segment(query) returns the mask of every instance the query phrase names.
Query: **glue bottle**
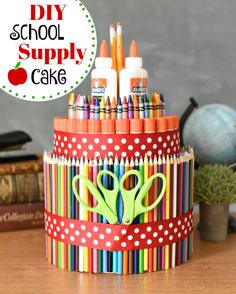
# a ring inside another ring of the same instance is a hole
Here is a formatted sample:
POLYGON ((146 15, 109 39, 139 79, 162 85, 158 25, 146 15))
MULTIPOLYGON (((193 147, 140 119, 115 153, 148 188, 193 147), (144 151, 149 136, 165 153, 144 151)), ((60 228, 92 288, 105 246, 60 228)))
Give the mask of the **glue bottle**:
POLYGON ((117 97, 117 72, 112 67, 112 58, 109 57, 107 41, 103 40, 100 47, 100 52, 99 57, 96 58, 95 62, 95 66, 96 68, 92 70, 91 77, 91 93, 92 97, 103 97, 101 96, 117 97))
POLYGON ((125 61, 125 68, 120 71, 120 89, 119 87, 120 93, 119 91, 122 101, 124 96, 128 97, 130 95, 148 95, 148 73, 143 67, 143 59, 139 56, 138 51, 138 47, 136 41, 132 40, 130 47, 130 57, 127 57, 125 61))

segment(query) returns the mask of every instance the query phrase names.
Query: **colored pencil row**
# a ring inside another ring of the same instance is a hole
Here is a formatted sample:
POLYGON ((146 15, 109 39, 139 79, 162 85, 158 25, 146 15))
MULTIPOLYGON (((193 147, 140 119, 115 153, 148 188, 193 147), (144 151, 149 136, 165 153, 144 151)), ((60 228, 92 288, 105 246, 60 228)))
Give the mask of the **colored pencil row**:
MULTIPOLYGON (((163 173, 166 177, 167 181, 167 187, 166 192, 161 202, 155 209, 136 218, 134 223, 144 223, 168 219, 179 216, 187 212, 193 205, 193 184, 194 162, 192 148, 175 157, 160 157, 148 158, 146 155, 144 159, 140 158, 121 160, 111 158, 88 160, 87 158, 75 159, 70 159, 60 158, 46 152, 44 156, 45 180, 45 208, 51 213, 69 218, 97 222, 105 222, 104 218, 100 215, 86 211, 76 200, 72 190, 72 180, 74 176, 78 174, 85 175, 96 185, 96 181, 97 175, 100 170, 110 170, 120 179, 128 170, 132 169, 139 170, 143 176, 143 184, 153 174, 159 172, 163 173)), ((92 249, 85 247, 80 247, 59 242, 47 237, 47 255, 50 263, 64 269, 74 271, 94 273, 102 273, 111 272, 121 274, 136 274, 146 272, 151 272, 174 267, 186 261, 192 254, 192 234, 190 236, 176 243, 169 245, 156 248, 128 251, 119 251, 111 252, 103 250, 92 249)), ((79 181, 78 186, 79 193, 86 203, 92 206, 96 206, 96 200, 89 192, 83 181, 79 181)), ((153 184, 145 200, 146 205, 150 204, 154 201, 162 187, 161 181, 154 180, 153 184)), ((121 195, 118 196, 117 210, 120 223, 123 215, 123 205, 121 195)), ((136 177, 131 177, 125 181, 126 189, 132 189, 136 184, 136 177)), ((111 190, 113 184, 109 177, 104 184, 111 190)))
POLYGON ((157 93, 147 96, 129 96, 127 101, 125 96, 121 102, 121 98, 113 98, 111 102, 110 97, 92 97, 92 99, 85 95, 78 95, 76 96, 72 93, 69 98, 68 107, 68 118, 73 119, 92 119, 96 120, 113 119, 136 119, 151 118, 160 117, 165 115, 165 103, 164 98, 162 94, 157 93))

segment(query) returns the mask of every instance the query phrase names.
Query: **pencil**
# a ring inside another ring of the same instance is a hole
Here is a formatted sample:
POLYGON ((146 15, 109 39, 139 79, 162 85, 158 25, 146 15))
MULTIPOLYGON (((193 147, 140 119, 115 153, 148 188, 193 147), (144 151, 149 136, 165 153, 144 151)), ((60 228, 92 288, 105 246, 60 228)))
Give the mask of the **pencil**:
MULTIPOLYGON (((129 255, 128 251, 124 250, 123 253, 123 274, 126 275, 129 273, 129 265, 128 267, 129 261, 129 255)), ((126 158, 125 163, 125 175, 129 170, 129 163, 128 158, 126 158)), ((126 179, 124 183, 124 188, 127 190, 129 190, 129 179, 126 179)))
MULTIPOLYGON (((144 249, 140 249, 142 250, 139 250, 139 273, 143 273, 144 271, 144 249)), ((143 159, 144 158, 140 157, 139 165, 139 169, 141 176, 140 186, 142 187, 144 183, 144 166, 143 159)), ((141 214, 139 217, 139 221, 140 223, 144 223, 144 214, 141 214)))
MULTIPOLYGON (((88 272, 89 270, 89 252, 88 247, 85 246, 84 249, 84 272, 88 272)), ((84 201, 88 206, 89 204, 89 194, 87 186, 85 182, 83 180, 83 189, 84 201)), ((84 164, 84 170, 83 168, 84 173, 83 173, 86 178, 90 177, 89 176, 89 172, 88 161, 87 157, 85 157, 84 164)), ((83 212, 84 215, 83 220, 88 221, 89 219, 88 210, 86 209, 84 209, 83 212)))
MULTIPOLYGON (((72 187, 70 183, 72 183, 72 163, 70 157, 67 161, 67 218, 72 218, 72 187)), ((68 267, 67 265, 68 271, 71 271, 72 269, 72 245, 68 245, 70 244, 66 245, 68 246, 68 258, 67 256, 68 262, 68 267)))
MULTIPOLYGON (((138 250, 134 250, 133 264, 134 270, 133 269, 134 274, 138 274, 139 272, 139 252, 138 250)), ((134 168, 135 170, 139 170, 139 162, 137 157, 135 160, 135 164, 134 168)), ((139 223, 139 216, 138 216, 134 219, 134 223, 137 224, 139 223)), ((138 179, 136 176, 134 179, 135 183, 133 184, 136 186, 138 183, 138 179)))
MULTIPOLYGON (((165 220, 166 218, 166 190, 162 199, 162 220, 165 220)), ((161 269, 164 270, 165 268, 165 246, 162 246, 161 248, 162 260, 161 265, 161 269)), ((166 172, 167 168, 166 163, 166 159, 164 155, 163 154, 162 161, 162 172, 166 177, 166 172)))
MULTIPOLYGON (((144 183, 146 183, 148 179, 149 175, 148 165, 148 158, 147 154, 145 154, 144 163, 144 183)), ((144 249, 144 271, 148 271, 148 248, 144 249)), ((144 204, 147 208, 149 201, 149 194, 148 192, 144 199, 144 204)), ((145 212, 144 215, 144 223, 148 223, 148 212, 145 212)))
MULTIPOLYGON (((93 271, 94 273, 98 273, 98 251, 97 249, 93 249, 93 271)), ((98 166, 97 160, 98 159, 94 158, 93 165, 93 183, 96 187, 97 186, 97 182, 98 166)), ((93 213, 93 222, 98 222, 98 217, 97 213, 93 213)), ((96 198, 94 196, 93 199, 93 205, 92 205, 94 208, 97 204, 96 198)))
MULTIPOLYGON (((133 262, 134 260, 133 255, 134 251, 130 250, 128 252, 129 256, 129 260, 128 264, 129 270, 129 274, 132 274, 133 272, 133 262)), ((129 178, 129 190, 133 189, 135 186, 135 176, 133 175, 132 174, 129 178)), ((130 165, 129 166, 130 170, 134 170, 135 163, 132 157, 131 157, 130 161, 130 165)))
MULTIPOLYGON (((158 267, 157 266, 158 255, 157 251, 157 247, 154 247, 153 252, 153 270, 156 271, 157 271, 158 267)), ((156 200, 158 196, 158 179, 155 179, 153 185, 154 202, 156 200)), ((157 157, 155 154, 153 164, 154 165, 153 169, 153 173, 155 174, 158 173, 158 164, 157 157)), ((157 206, 154 210, 153 217, 153 219, 156 223, 158 220, 158 208, 157 206)))
MULTIPOLYGON (((167 219, 167 221, 170 217, 170 162, 169 157, 167 154, 166 167, 166 180, 167 184, 166 189, 166 212, 165 219, 167 219)), ((169 245, 166 245, 165 248, 165 269, 169 269, 169 245)))
MULTIPOLYGON (((98 272, 101 273, 103 272, 103 250, 98 250, 98 272)), ((103 163, 101 158, 100 157, 98 164, 98 172, 102 170, 103 170, 103 163)), ((102 215, 98 215, 98 220, 101 224, 103 222, 103 218, 102 215)))
MULTIPOLYGON (((60 158, 59 157, 58 164, 58 207, 57 212, 58 210, 58 216, 61 216, 61 197, 62 199, 61 190, 61 167, 62 163, 60 158)), ((59 241, 58 244, 58 267, 61 268, 62 268, 61 259, 61 250, 62 242, 59 241)))
MULTIPOLYGON (((93 273, 93 253, 94 249, 92 248, 88 248, 88 271, 89 273, 93 273)), ((90 158, 88 165, 88 177, 91 182, 93 182, 93 163, 91 159, 90 158)), ((88 202, 90 207, 93 207, 93 198, 94 198, 90 191, 88 191, 88 202)), ((93 222, 93 212, 88 212, 88 221, 93 222)))
MULTIPOLYGON (((108 252, 108 272, 112 272, 113 270, 113 252, 109 251, 108 252)), ((108 169, 112 174, 113 172, 113 160, 111 156, 108 161, 108 169)), ((111 190, 113 189, 113 179, 112 177, 108 175, 108 189, 111 190)))
MULTIPOLYGON (((85 254, 86 250, 84 250, 84 247, 80 246, 79 249, 79 270, 80 272, 84 272, 85 268, 84 269, 85 263, 85 254)), ((81 199, 85 201, 85 197, 84 192, 85 192, 84 187, 84 180, 83 182, 80 178, 79 183, 79 195, 81 198, 81 199)), ((79 205, 79 219, 81 220, 85 220, 85 210, 83 206, 81 205, 79 205)), ((84 160, 82 156, 81 156, 79 169, 79 173, 80 175, 84 175, 84 160)))
MULTIPOLYGON (((173 213, 172 217, 175 218, 177 217, 177 183, 177 162, 176 157, 174 154, 173 163, 173 183, 172 181, 173 189, 173 213)), ((174 267, 175 267, 176 263, 176 243, 173 243, 172 246, 172 261, 171 266, 174 267)))
MULTIPOLYGON (((153 272, 154 264, 153 258, 154 256, 153 248, 149 248, 148 251, 148 272, 153 272)), ((148 205, 151 205, 153 202, 154 204, 154 183, 153 183, 150 189, 149 194, 148 205)), ((154 173, 154 167, 152 158, 149 159, 149 164, 148 173, 149 179, 154 173)), ((148 220, 149 222, 153 222, 154 220, 154 211, 152 210, 148 212, 148 220)))
MULTIPOLYGON (((118 272, 118 251, 114 251, 116 252, 113 252, 113 272, 119 273, 118 272)), ((115 156, 114 167, 114 174, 117 178, 118 180, 119 178, 119 163, 118 158, 119 157, 115 156)), ((117 203, 117 212, 119 211, 118 204, 118 200, 117 203)), ((113 188, 115 188, 115 182, 113 182, 113 188)))
MULTIPOLYGON (((120 192, 119 190, 118 199, 118 215, 119 223, 122 223, 123 209, 123 204, 122 197, 120 192)), ((123 272, 123 253, 122 251, 118 251, 118 274, 122 274, 123 272)), ((120 161, 119 178, 119 182, 123 176, 125 172, 125 166, 123 156, 120 161)))
MULTIPOLYGON (((80 256, 82 248, 83 247, 77 246, 76 245, 75 252, 76 258, 75 262, 76 266, 76 271, 80 271, 80 263, 83 263, 83 255, 84 254, 81 255, 82 259, 80 259, 80 256)), ((75 199, 75 217, 78 221, 80 218, 80 206, 79 202, 75 199)), ((80 174, 80 161, 77 157, 77 159, 75 163, 75 173, 76 175, 80 174)), ((78 192, 80 191, 80 181, 77 181, 76 187, 78 192)), ((83 268, 83 264, 81 265, 83 268)), ((81 170, 82 172, 84 171, 82 170, 81 170)), ((83 253, 83 250, 82 252, 83 253)))
POLYGON ((117 70, 118 78, 120 72, 123 67, 123 42, 122 37, 123 39, 122 34, 122 27, 121 23, 117 23, 117 70))
MULTIPOLYGON (((73 189, 71 189, 71 215, 72 219, 76 219, 76 201, 77 201, 74 194, 73 189)), ((72 270, 75 271, 76 269, 76 246, 74 245, 72 245, 72 270)), ((74 158, 72 160, 72 180, 75 176, 76 174, 76 162, 74 158)))
POLYGON ((110 25, 110 48, 111 52, 112 64, 113 69, 117 70, 117 38, 116 31, 114 25, 110 25))
MULTIPOLYGON (((160 245, 157 250, 158 257, 157 264, 157 269, 159 272, 162 268, 162 248, 160 245)), ((163 204, 163 197, 162 199, 158 206, 158 221, 160 221, 162 220, 163 204)), ((162 173, 163 172, 163 168, 162 161, 161 157, 159 155, 158 162, 158 173, 162 173)), ((158 182, 158 195, 162 189, 162 183, 159 179, 158 182)))

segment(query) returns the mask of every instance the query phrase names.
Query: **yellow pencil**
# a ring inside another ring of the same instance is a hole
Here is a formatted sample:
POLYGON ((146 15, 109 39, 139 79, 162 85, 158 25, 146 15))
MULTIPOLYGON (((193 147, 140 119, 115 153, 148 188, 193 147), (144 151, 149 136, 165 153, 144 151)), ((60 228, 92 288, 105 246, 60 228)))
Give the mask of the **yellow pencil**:
MULTIPOLYGON (((149 167, 148 158, 147 154, 145 154, 144 163, 144 183, 147 182, 148 178, 148 171, 149 167)), ((148 249, 144 249, 144 271, 148 271, 148 249)), ((145 212, 144 215, 144 223, 148 223, 148 212, 145 212)), ((148 206, 148 194, 147 194, 144 199, 144 205, 147 206, 148 206)))
POLYGON ((117 23, 117 70, 118 78, 120 72, 123 67, 124 54, 123 45, 122 27, 121 23, 117 23))
MULTIPOLYGON (((167 155, 166 166, 166 184, 167 182, 166 189, 166 219, 169 219, 170 217, 170 164, 169 155, 167 155)), ((166 245, 165 248, 165 269, 169 269, 169 245, 166 245)))
MULTIPOLYGON (((79 272, 83 272, 84 270, 84 247, 80 246, 79 249, 79 272)), ((84 201, 84 182, 81 180, 79 180, 79 194, 82 200, 83 199, 84 201)), ((84 175, 84 166, 83 157, 81 157, 80 162, 79 173, 80 175, 84 175)), ((81 205, 79 205, 79 218, 80 220, 84 220, 84 207, 81 205)))
MULTIPOLYGON (((84 272, 88 272, 89 262, 89 255, 88 257, 89 252, 88 247, 84 247, 84 272)), ((87 204, 89 204, 89 195, 87 186, 84 181, 84 202, 87 204)), ((87 179, 89 176, 88 160, 86 156, 84 163, 84 175, 87 179)), ((89 217, 88 210, 85 209, 84 212, 84 220, 87 221, 89 220, 89 217)))
POLYGON ((117 36, 116 31, 114 25, 110 25, 110 48, 112 61, 112 65, 113 69, 117 70, 117 36))

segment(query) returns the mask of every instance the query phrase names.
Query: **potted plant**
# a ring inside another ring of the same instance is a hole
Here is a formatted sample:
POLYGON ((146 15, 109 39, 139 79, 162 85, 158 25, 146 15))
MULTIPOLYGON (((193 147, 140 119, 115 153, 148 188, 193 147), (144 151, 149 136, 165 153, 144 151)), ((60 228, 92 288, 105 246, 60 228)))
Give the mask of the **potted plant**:
POLYGON ((236 175, 230 167, 223 165, 219 165, 205 165, 201 167, 196 171, 195 178, 195 201, 199 202, 200 206, 200 222, 199 226, 201 238, 203 240, 216 242, 226 240, 228 231, 228 210, 229 204, 236 201, 236 175))

